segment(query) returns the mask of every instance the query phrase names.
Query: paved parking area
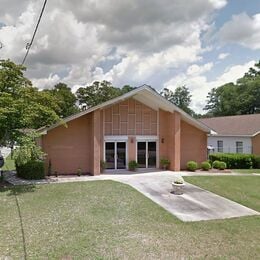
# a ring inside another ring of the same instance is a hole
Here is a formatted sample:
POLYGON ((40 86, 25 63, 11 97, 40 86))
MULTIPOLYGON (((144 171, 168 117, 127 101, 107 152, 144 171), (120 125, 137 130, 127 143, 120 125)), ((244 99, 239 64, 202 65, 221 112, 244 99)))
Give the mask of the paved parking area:
POLYGON ((134 173, 124 172, 121 174, 105 174, 98 176, 91 176, 57 177, 59 178, 52 177, 43 181, 27 181, 25 183, 15 177, 14 174, 9 175, 9 181, 15 185, 24 184, 55 183, 60 183, 80 181, 112 180, 124 183, 131 186, 183 221, 195 221, 219 219, 231 218, 244 216, 259 215, 260 213, 237 203, 191 184, 186 183, 183 195, 176 195, 172 193, 172 181, 177 178, 181 179, 183 175, 188 175, 188 173, 181 172, 161 171, 145 173, 134 173))

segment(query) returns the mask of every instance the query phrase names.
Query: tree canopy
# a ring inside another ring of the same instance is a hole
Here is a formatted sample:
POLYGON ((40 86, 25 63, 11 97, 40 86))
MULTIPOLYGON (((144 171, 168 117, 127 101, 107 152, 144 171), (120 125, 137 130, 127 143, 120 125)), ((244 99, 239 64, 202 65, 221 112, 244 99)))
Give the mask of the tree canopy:
POLYGON ((90 85, 85 86, 87 87, 82 87, 77 90, 76 94, 79 104, 87 106, 87 108, 92 107, 104 102, 121 95, 126 93, 130 91, 135 88, 128 85, 123 86, 121 89, 113 86, 110 82, 104 80, 104 81, 101 82, 97 81, 94 82, 90 85))
POLYGON ((164 88, 160 93, 162 96, 180 108, 187 113, 194 116, 195 114, 193 110, 190 107, 192 95, 190 93, 189 89, 185 86, 179 86, 181 87, 177 87, 174 92, 167 88, 164 88))
POLYGON ((238 79, 236 83, 228 83, 224 85, 217 88, 213 88, 208 94, 207 99, 207 104, 204 109, 204 110, 208 111, 206 116, 225 116, 232 115, 249 114, 260 113, 260 60, 255 66, 255 68, 250 68, 249 70, 242 78, 238 79))
POLYGON ((51 95, 36 88, 32 86, 32 84, 24 75, 25 67, 16 64, 9 60, 0 60, 0 144, 13 143, 21 133, 21 129, 30 128, 38 128, 45 125, 49 125, 59 120, 59 116, 54 112, 58 109, 57 104, 51 95))
POLYGON ((80 111, 77 105, 77 100, 76 96, 72 93, 71 88, 68 87, 67 84, 63 83, 59 82, 61 83, 56 84, 53 89, 49 89, 45 91, 55 98, 58 105, 58 109, 54 111, 62 118, 64 118, 76 113, 80 111))

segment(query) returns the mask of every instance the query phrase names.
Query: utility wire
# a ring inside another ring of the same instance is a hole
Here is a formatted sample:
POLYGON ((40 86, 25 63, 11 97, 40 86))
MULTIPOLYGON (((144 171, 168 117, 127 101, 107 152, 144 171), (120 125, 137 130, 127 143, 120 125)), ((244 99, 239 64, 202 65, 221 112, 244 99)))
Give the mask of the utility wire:
POLYGON ((29 44, 28 42, 26 45, 26 48, 27 50, 22 62, 22 66, 24 64, 27 57, 29 53, 29 51, 33 43, 36 33, 38 29, 38 27, 40 23, 45 7, 47 2, 47 0, 45 0, 42 8, 41 11, 40 15, 38 19, 37 24, 36 26, 31 40, 29 44))

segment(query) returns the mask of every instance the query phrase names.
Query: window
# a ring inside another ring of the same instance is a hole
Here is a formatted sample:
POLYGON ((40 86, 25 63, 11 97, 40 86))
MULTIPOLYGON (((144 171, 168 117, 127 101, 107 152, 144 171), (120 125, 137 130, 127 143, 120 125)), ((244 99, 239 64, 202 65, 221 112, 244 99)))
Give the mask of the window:
POLYGON ((223 152, 223 141, 222 140, 218 140, 217 143, 217 151, 221 153, 223 152))
POLYGON ((237 141, 236 144, 236 153, 243 153, 243 142, 239 141, 237 141))

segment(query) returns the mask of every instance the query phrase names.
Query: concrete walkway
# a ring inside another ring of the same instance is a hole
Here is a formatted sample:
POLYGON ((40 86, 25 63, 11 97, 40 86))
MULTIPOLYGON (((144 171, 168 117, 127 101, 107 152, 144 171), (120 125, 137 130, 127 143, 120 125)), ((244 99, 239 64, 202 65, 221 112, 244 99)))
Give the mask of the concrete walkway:
MULTIPOLYGON (((258 215, 260 213, 237 203, 188 183, 185 186, 183 195, 176 195, 172 193, 171 183, 174 179, 173 174, 164 172, 150 175, 151 176, 146 175, 140 176, 136 176, 136 178, 121 178, 117 180, 130 185, 158 204, 183 221, 195 221, 206 220, 221 219, 245 216, 254 215, 258 215)), ((176 178, 181 178, 179 174, 176 178)))
MULTIPOLYGON (((41 181, 22 181, 14 176, 14 172, 10 175, 6 175, 6 179, 11 183, 15 185, 24 184, 55 183, 62 183, 80 181, 112 180, 128 184, 146 196, 183 221, 194 221, 220 219, 254 215, 259 215, 260 213, 237 203, 188 183, 185 186, 183 195, 176 195, 172 193, 172 189, 171 182, 176 178, 181 179, 182 175, 189 176, 194 175, 198 176, 198 174, 181 172, 161 171, 156 172, 129 174, 125 172, 122 174, 105 174, 98 176, 81 176, 52 178, 41 181)), ((243 175, 241 174, 223 174, 226 175, 243 175)), ((218 174, 207 174, 210 175, 220 175, 218 174)))

